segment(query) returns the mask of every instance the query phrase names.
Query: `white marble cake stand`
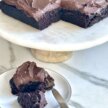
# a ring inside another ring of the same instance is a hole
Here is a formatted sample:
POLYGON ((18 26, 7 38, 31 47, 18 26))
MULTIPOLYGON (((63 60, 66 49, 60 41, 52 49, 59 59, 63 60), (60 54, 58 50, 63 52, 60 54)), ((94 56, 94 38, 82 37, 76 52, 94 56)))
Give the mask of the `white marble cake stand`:
POLYGON ((53 24, 49 27, 42 31, 40 31, 12 18, 5 15, 1 12, 0 13, 0 36, 9 41, 16 44, 27 47, 32 49, 32 54, 33 52, 34 56, 40 60, 48 62, 59 62, 63 61, 67 59, 71 56, 71 52, 73 51, 85 49, 93 47, 101 44, 107 41, 108 41, 108 18, 107 18, 103 20, 91 27, 87 29, 84 29, 79 27, 72 24, 61 21, 57 22, 58 23, 53 24))

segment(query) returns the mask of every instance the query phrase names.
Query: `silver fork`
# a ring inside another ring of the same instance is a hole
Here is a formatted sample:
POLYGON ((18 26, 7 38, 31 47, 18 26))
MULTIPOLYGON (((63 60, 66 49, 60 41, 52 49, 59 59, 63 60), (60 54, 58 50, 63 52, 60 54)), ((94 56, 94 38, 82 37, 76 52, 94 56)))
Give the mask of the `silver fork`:
POLYGON ((54 88, 53 87, 52 92, 53 94, 60 106, 60 108, 69 108, 65 101, 58 91, 54 88))

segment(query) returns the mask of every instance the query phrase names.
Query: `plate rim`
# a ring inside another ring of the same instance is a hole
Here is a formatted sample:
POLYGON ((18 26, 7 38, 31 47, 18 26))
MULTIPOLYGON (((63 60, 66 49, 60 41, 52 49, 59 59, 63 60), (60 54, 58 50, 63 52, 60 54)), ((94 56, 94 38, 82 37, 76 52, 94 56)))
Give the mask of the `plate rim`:
POLYGON ((68 95, 69 94, 67 99, 65 99, 66 103, 67 101, 68 103, 71 98, 72 94, 72 87, 71 87, 69 82, 64 76, 53 70, 48 68, 43 68, 50 71, 51 71, 55 73, 60 77, 67 83, 69 93, 68 91, 68 95))

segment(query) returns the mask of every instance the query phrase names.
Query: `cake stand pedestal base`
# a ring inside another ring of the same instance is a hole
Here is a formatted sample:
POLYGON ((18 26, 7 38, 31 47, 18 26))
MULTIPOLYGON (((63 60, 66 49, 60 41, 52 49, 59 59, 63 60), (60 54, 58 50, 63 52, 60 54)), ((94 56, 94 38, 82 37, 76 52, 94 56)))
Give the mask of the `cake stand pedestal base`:
POLYGON ((57 51, 47 51, 41 50, 31 49, 31 51, 34 57, 39 60, 44 62, 55 63, 66 61, 68 59, 72 56, 72 52, 68 52, 60 51, 61 52, 57 51))

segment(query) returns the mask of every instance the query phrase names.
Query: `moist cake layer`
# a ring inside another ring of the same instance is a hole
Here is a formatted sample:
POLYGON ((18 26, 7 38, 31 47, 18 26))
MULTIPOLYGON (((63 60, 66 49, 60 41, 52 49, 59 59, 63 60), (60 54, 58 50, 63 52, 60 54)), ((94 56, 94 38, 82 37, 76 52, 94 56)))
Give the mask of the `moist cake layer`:
POLYGON ((45 96, 45 94, 41 91, 33 91, 35 92, 23 93, 19 93, 18 96, 18 102, 21 106, 23 108, 44 108, 46 106, 47 102, 45 96))

